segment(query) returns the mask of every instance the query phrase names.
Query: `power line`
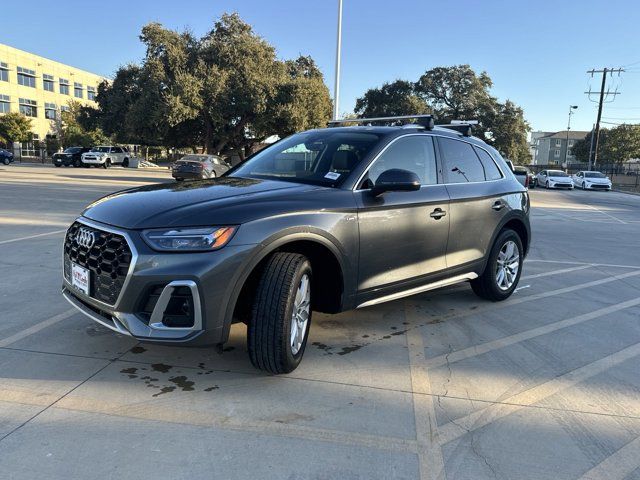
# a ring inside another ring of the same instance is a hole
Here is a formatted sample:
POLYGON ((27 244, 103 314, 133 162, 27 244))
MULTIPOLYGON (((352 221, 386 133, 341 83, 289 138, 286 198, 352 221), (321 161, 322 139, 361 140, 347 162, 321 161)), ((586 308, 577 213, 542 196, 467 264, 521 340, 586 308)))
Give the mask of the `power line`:
MULTIPOLYGON (((624 70, 623 68, 604 68, 602 69, 594 69, 587 71, 592 77, 597 73, 602 73, 602 77, 601 86, 599 94, 598 111, 595 127, 595 132, 593 132, 593 136, 595 136, 595 145, 593 151, 593 165, 595 166, 597 162, 600 128, 603 104, 607 98, 612 97, 613 102, 619 93, 617 87, 612 93, 609 88, 605 93, 607 74, 612 77, 614 73, 618 73, 618 78, 624 70)), ((593 92, 589 86, 589 91, 584 93, 588 95, 589 100, 591 101, 591 95, 597 92, 593 92)), ((591 169, 592 162, 591 153, 589 159, 589 169, 591 169)))

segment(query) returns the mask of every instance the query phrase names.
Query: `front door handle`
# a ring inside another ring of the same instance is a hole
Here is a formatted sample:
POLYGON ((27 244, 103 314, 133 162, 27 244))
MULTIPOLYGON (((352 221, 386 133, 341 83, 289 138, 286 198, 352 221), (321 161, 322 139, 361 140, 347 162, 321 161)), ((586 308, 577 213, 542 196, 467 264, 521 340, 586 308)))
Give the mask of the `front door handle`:
POLYGON ((446 216, 446 212, 440 208, 436 208, 433 212, 430 213, 430 217, 435 219, 437 220, 445 216, 446 216))
POLYGON ((501 200, 498 200, 492 205, 492 209, 499 211, 506 206, 505 205, 501 200))

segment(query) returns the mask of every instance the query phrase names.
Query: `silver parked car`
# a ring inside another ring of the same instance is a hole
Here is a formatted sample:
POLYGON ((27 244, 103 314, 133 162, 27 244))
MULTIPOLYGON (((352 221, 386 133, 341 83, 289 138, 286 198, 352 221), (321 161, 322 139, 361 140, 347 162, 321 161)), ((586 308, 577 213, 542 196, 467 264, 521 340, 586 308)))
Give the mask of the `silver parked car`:
POLYGON ((181 158, 172 165, 172 175, 178 182, 187 179, 203 179, 219 177, 231 168, 222 158, 215 155, 199 154, 189 154, 181 158))
POLYGON ((590 189, 595 190, 611 190, 612 186, 611 179, 602 173, 597 171, 580 171, 572 176, 573 183, 576 188, 581 188, 584 190, 590 189))
POLYGON ((574 187, 573 182, 570 176, 566 173, 560 170, 543 170, 537 174, 537 185, 542 186, 548 189, 551 188, 562 188, 573 189, 574 187))

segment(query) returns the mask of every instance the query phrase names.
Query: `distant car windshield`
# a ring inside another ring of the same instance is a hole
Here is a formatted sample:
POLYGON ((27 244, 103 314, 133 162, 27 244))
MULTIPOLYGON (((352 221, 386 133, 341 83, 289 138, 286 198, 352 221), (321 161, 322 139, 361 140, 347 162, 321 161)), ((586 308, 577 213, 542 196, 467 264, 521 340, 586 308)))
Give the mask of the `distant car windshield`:
POLYGON ((80 147, 69 147, 64 150, 64 153, 74 154, 79 152, 83 149, 80 147))
POLYGON ((565 172, 561 171, 552 170, 548 171, 548 176, 557 177, 568 177, 568 176, 565 172))
POLYGON ((230 176, 241 177, 253 177, 311 184, 325 186, 338 186, 362 160, 380 139, 380 135, 369 132, 348 132, 326 129, 326 130, 306 132, 293 135, 261 151, 231 172, 230 176))
POLYGON ((192 161, 203 162, 210 158, 206 155, 189 154, 184 156, 179 159, 179 161, 192 161))
POLYGON ((97 147, 92 147, 91 150, 93 152, 98 152, 109 153, 109 151, 110 147, 106 146, 99 146, 97 147))
POLYGON ((599 172, 585 172, 584 176, 587 178, 605 178, 607 177, 603 174, 599 172))
POLYGON ((529 172, 527 168, 522 166, 514 166, 514 171, 515 173, 524 174, 528 174, 529 172))

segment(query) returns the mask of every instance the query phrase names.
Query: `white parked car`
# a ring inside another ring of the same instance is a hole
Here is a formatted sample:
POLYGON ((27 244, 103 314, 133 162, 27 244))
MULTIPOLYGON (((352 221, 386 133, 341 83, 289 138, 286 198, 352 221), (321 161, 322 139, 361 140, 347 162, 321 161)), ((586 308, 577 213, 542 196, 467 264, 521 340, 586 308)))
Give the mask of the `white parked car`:
POLYGON ((566 173, 559 170, 543 170, 537 174, 537 185, 547 188, 562 188, 573 189, 574 185, 570 176, 566 173))
POLYGON ((612 182, 607 176, 600 172, 594 171, 580 171, 572 176, 573 183, 575 187, 585 190, 589 189, 598 190, 611 190, 612 186, 612 182))
POLYGON ((94 146, 90 151, 83 154, 81 158, 83 165, 88 167, 93 166, 108 168, 112 165, 119 164, 125 167, 129 166, 130 153, 127 147, 107 146, 94 146))

